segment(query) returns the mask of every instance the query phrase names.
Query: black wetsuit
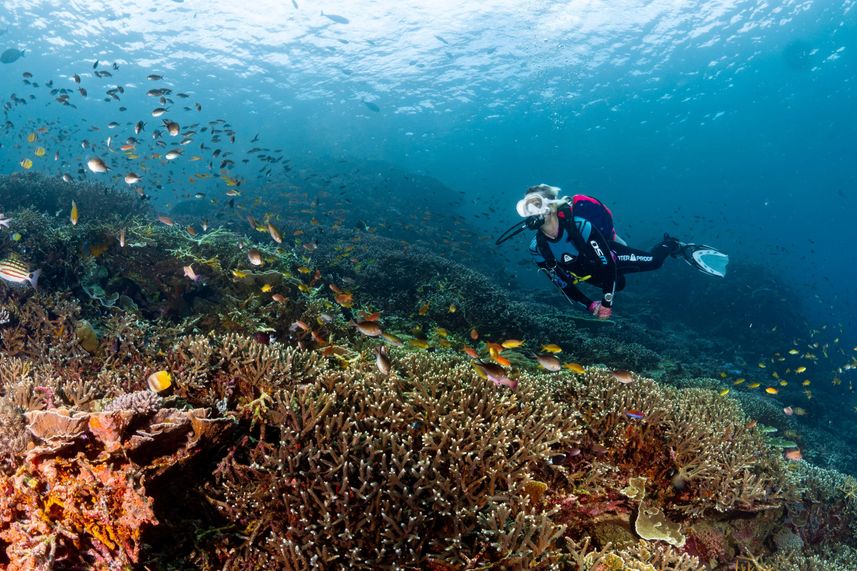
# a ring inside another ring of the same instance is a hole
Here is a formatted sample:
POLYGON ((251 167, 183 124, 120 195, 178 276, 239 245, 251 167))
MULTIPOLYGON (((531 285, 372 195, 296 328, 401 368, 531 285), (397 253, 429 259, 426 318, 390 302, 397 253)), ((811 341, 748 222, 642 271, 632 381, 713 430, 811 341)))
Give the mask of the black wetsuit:
POLYGON ((626 283, 624 274, 654 270, 660 268, 666 258, 678 249, 678 241, 673 238, 666 238, 649 252, 633 248, 606 237, 586 219, 572 216, 571 208, 563 206, 556 212, 559 219, 559 233, 553 240, 539 230, 531 241, 530 252, 538 266, 546 271, 553 282, 572 300, 588 308, 593 302, 575 285, 582 281, 602 288, 602 306, 611 307, 614 293, 622 290, 626 283))

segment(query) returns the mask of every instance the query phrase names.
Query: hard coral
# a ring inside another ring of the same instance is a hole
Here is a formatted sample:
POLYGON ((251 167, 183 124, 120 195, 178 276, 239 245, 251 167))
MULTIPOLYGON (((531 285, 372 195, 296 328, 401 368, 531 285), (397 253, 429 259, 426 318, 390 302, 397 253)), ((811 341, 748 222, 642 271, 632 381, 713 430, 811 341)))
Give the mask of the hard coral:
POLYGON ((552 523, 547 513, 538 513, 522 489, 544 465, 553 445, 568 442, 575 432, 569 411, 550 401, 534 386, 523 387, 513 394, 478 378, 470 367, 442 355, 408 354, 395 361, 396 372, 386 377, 375 373, 370 362, 347 370, 323 368, 301 385, 286 385, 260 404, 257 414, 267 426, 266 437, 248 449, 236 448, 223 460, 207 493, 226 518, 244 531, 244 538, 224 538, 235 554, 225 565, 231 569, 254 567, 290 569, 333 566, 366 569, 406 562, 417 566, 443 562, 453 565, 498 562, 516 567, 546 562, 563 527, 552 523))

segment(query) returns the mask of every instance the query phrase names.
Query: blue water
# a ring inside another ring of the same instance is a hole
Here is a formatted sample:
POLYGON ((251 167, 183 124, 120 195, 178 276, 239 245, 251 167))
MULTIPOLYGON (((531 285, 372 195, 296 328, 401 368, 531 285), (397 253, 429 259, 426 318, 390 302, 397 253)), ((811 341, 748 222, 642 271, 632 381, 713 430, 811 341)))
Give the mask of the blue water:
MULTIPOLYGON (((528 2, 504 0, 464 3, 448 1, 254 2, 251 7, 234 2, 189 0, 182 2, 4 2, 0 16, 0 47, 25 50, 24 58, 0 66, 0 95, 8 102, 12 93, 28 101, 5 109, 0 173, 21 172, 20 160, 33 158, 32 170, 124 186, 120 173, 135 169, 157 208, 166 210, 199 189, 224 199, 217 165, 225 156, 236 162, 225 170, 265 196, 266 189, 288 184, 288 175, 246 152, 256 145, 298 167, 321 158, 373 161, 437 179, 463 200, 453 202, 409 195, 407 185, 388 188, 402 198, 461 216, 484 237, 473 244, 527 288, 550 288, 519 262, 527 260, 526 238, 495 248, 492 239, 516 219, 514 204, 528 186, 542 182, 598 196, 612 208, 620 235, 646 249, 666 232, 727 250, 734 261, 762 264, 799 292, 808 327, 844 328, 842 346, 857 346, 857 269, 853 266, 857 202, 857 8, 854 1, 528 2), (144 92, 159 86, 173 89, 168 117, 184 125, 222 119, 235 134, 236 143, 220 142, 226 154, 213 161, 214 179, 190 184, 187 177, 203 169, 215 144, 200 152, 197 143, 156 148, 148 137, 161 121, 149 115, 158 102, 144 92), (138 120, 147 122, 139 155, 183 147, 180 160, 127 159, 117 150, 138 120), (90 156, 107 157, 114 171, 96 176, 84 167, 90 156), (38 159, 25 136, 38 128, 48 154, 38 159), (69 89, 74 108, 60 105, 44 86, 69 89), (122 85, 121 100, 103 101, 106 90, 122 85), (82 98, 70 76, 77 73, 89 94, 82 98), (40 88, 22 83, 25 71, 40 88), (112 77, 95 78, 94 71, 110 71, 112 77), (164 81, 147 81, 151 73, 164 75, 164 81)), ((765 295, 746 298, 735 290, 736 304, 766 304, 765 295)), ((402 214, 381 209, 375 212, 375 223, 402 214)), ((649 286, 666 277, 644 276, 649 286)), ((737 320, 736 329, 754 326, 737 320)))

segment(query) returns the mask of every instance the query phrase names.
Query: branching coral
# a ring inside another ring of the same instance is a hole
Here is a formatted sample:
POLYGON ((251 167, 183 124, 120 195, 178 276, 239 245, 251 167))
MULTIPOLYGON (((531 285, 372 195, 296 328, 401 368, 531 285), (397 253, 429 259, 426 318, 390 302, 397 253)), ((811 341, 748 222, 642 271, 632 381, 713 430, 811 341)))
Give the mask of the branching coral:
POLYGON ((278 390, 264 414, 274 441, 261 440, 247 452, 230 454, 219 466, 216 482, 207 493, 226 517, 245 529, 246 538, 228 568, 242 568, 248 565, 289 569, 334 565, 355 568, 374 568, 400 561, 426 565, 429 560, 460 564, 478 560, 515 562, 522 565, 543 561, 562 528, 533 512, 527 496, 520 491, 554 446, 568 441, 574 434, 573 424, 564 408, 549 402, 532 387, 515 393, 502 392, 477 377, 472 370, 443 357, 411 353, 397 362, 398 374, 385 377, 362 370, 321 369, 316 380, 278 390))

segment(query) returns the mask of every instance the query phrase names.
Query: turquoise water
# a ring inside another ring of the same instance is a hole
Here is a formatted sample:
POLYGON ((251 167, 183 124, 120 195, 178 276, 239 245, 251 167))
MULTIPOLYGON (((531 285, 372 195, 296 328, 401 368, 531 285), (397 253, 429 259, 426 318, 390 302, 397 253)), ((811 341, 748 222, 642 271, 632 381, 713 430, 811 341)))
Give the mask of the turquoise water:
MULTIPOLYGON (((513 284, 550 295, 553 291, 531 271, 524 238, 495 249, 492 239, 516 219, 514 205, 527 186, 542 182, 598 196, 612 208, 620 234, 636 246, 649 247, 665 232, 728 250, 734 263, 760 264, 796 291, 806 319, 804 342, 825 325, 848 354, 857 343, 857 271, 853 267, 857 205, 857 8, 854 1, 544 2, 361 1, 357 2, 185 2, 4 2, 0 14, 0 49, 22 49, 24 56, 0 66, 0 93, 5 103, 0 173, 22 172, 21 160, 32 159, 32 171, 126 187, 122 176, 131 170, 144 178, 139 186, 164 213, 200 192, 225 204, 223 176, 242 180, 243 200, 277 203, 285 193, 303 191, 293 173, 326 158, 404 171, 437 179, 449 188, 449 197, 412 195, 410 186, 379 179, 368 224, 403 216, 401 207, 385 208, 385 195, 458 217, 474 230, 473 252, 505 270, 513 284), (179 137, 150 138, 166 117, 198 132, 185 146, 179 137), (163 117, 150 116, 160 98, 146 95, 149 89, 171 89, 163 117), (107 175, 90 172, 85 162, 97 155, 113 169, 107 175), (133 150, 121 151, 138 120, 146 124, 133 150), (175 149, 184 151, 174 162, 151 156, 175 149), (37 146, 45 146, 45 157, 34 156, 37 146), (200 171, 212 177, 189 182, 200 171)), ((762 308, 780 293, 768 283, 741 290, 726 278, 714 293, 731 299, 736 331, 755 327, 743 310, 762 308)), ((647 289, 695 287, 685 268, 667 268, 657 275, 639 277, 647 289)), ((857 406, 848 386, 853 370, 843 370, 842 381, 825 396, 857 406)), ((848 360, 843 354, 816 381, 824 386, 848 360)), ((344 166, 323 183, 349 175, 344 166)))

